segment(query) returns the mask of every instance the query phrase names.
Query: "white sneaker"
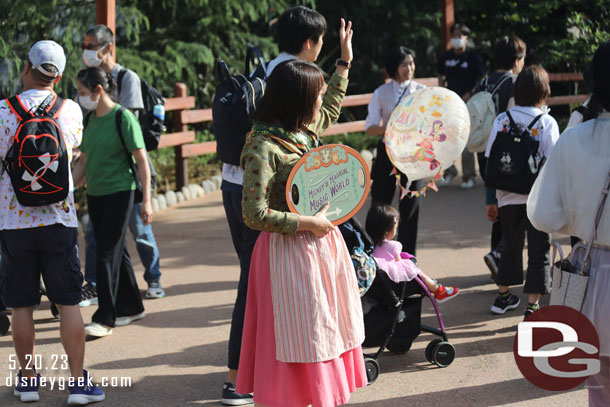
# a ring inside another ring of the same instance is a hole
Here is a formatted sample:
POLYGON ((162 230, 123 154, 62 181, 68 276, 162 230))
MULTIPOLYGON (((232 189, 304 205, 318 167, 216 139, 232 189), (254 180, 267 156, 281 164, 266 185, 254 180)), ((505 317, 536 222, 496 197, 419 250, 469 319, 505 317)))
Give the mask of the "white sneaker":
POLYGON ((117 317, 115 321, 115 326, 124 326, 130 324, 130 323, 143 318, 146 316, 145 312, 141 312, 141 313, 135 315, 129 316, 117 317))
POLYGON ((156 299, 165 297, 165 292, 159 282, 152 282, 154 283, 150 283, 147 291, 145 295, 145 298, 150 299, 156 299))
POLYGON ((448 174, 439 180, 436 184, 440 187, 445 187, 451 184, 451 183, 455 177, 454 175, 450 174, 448 174))
POLYGON ((475 182, 472 178, 467 181, 465 181, 460 184, 460 188, 465 189, 470 189, 474 187, 475 186, 475 182))
POLYGON ((108 326, 94 322, 91 323, 85 326, 85 331, 86 335, 96 337, 103 337, 112 334, 112 328, 108 326))

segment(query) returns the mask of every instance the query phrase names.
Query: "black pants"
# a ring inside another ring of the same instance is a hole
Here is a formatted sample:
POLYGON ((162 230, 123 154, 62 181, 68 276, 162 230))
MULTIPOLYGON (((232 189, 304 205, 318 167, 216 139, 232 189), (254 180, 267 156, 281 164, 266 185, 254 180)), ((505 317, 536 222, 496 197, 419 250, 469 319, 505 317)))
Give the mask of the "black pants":
MULTIPOLYGON (((396 186, 396 179, 394 175, 390 175, 394 167, 389 159, 385 148, 385 144, 380 140, 377 149, 377 155, 371 173, 373 181, 371 189, 372 201, 391 205, 394 197, 396 186)), ((416 247, 417 239, 420 198, 410 197, 404 197, 399 204, 400 223, 398 229, 398 240, 403 246, 403 250, 413 255, 416 255, 416 247)), ((416 191, 420 189, 421 182, 415 181, 410 185, 410 190, 416 191)), ((407 176, 401 175, 401 184, 404 186, 407 182, 407 176)))
POLYGON ((505 286, 519 285, 523 283, 523 252, 525 236, 527 232, 528 252, 528 264, 524 292, 528 294, 547 294, 550 289, 550 272, 549 257, 550 239, 549 235, 534 228, 527 217, 526 204, 520 205, 507 205, 499 208, 499 216, 506 244, 500 261, 497 280, 497 284, 505 286))
POLYGON ((260 232, 249 228, 245 225, 243 220, 241 203, 242 199, 242 189, 222 190, 223 203, 234 247, 240 262, 240 277, 238 285, 237 296, 233 311, 229 341, 228 358, 228 369, 238 369, 246 304, 250 263, 253 249, 260 232))
POLYGON ((92 321, 111 327, 115 326, 116 317, 135 315, 144 311, 142 300, 125 243, 125 236, 134 196, 133 191, 123 191, 103 196, 95 196, 87 195, 87 200, 90 218, 92 222, 97 243, 96 274, 96 285, 98 296, 98 310, 93 314, 92 321))
MULTIPOLYGON (((491 224, 491 252, 495 251, 501 254, 504 249, 504 242, 502 239, 502 227, 499 220, 498 220, 491 224)), ((485 179, 485 171, 487 167, 487 157, 485 157, 485 152, 480 152, 482 153, 477 153, 477 160, 479 164, 479 174, 481 174, 481 178, 485 179)))

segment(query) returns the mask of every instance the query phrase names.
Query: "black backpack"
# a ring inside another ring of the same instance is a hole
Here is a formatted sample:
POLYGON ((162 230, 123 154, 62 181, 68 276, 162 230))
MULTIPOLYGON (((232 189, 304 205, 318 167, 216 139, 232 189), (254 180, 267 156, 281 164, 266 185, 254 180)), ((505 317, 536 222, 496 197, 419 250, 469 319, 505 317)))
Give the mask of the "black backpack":
POLYGON ((18 119, 18 127, 12 144, 2 162, 3 170, 9 174, 16 197, 20 204, 28 207, 49 205, 65 200, 69 192, 69 183, 70 173, 68 155, 62 132, 56 120, 65 102, 61 97, 51 94, 42 103, 39 107, 27 111, 18 96, 7 99, 8 106, 18 119))
MULTIPOLYGON (((162 134, 165 130, 164 122, 165 112, 164 106, 165 100, 161 93, 144 79, 140 78, 141 86, 141 91, 144 107, 139 112, 139 120, 143 135, 145 144, 147 151, 152 151, 157 149, 162 134), (160 111, 155 112, 155 106, 160 105, 156 108, 160 111)), ((120 96, 122 81, 128 69, 122 69, 118 74, 117 80, 118 84, 118 92, 120 96)))
POLYGON ((228 67, 224 61, 219 61, 217 65, 217 71, 220 82, 216 89, 212 106, 213 130, 217 143, 217 158, 224 163, 235 165, 239 165, 241 152, 245 142, 246 135, 250 131, 254 114, 257 107, 265 92, 266 66, 260 51, 254 47, 250 47, 247 52, 245 67, 245 74, 239 74, 231 76, 228 67), (250 74, 250 61, 255 58, 259 59, 259 66, 254 73, 250 74))
POLYGON ((491 187, 502 190, 522 194, 529 194, 541 168, 544 163, 544 159, 538 163, 536 157, 540 142, 532 137, 530 131, 543 114, 538 115, 534 119, 522 133, 515 123, 509 111, 505 112, 511 124, 507 132, 498 132, 491 148, 487 163, 486 178, 485 186, 491 187))

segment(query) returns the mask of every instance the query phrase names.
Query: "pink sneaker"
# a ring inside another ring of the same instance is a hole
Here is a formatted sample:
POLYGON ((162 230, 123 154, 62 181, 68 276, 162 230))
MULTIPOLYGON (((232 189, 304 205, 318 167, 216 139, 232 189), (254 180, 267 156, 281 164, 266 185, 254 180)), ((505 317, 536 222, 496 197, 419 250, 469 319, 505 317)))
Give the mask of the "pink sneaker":
POLYGON ((452 299, 458 295, 459 291, 459 287, 446 287, 439 284, 439 288, 434 292, 432 293, 438 303, 442 303, 452 299))

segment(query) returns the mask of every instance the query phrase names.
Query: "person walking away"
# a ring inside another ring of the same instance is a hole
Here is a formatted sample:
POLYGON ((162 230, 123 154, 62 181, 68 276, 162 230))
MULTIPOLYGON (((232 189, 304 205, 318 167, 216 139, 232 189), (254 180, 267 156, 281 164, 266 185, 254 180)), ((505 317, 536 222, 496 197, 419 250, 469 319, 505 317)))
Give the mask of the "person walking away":
MULTIPOLYGON (((1 170, 0 188, 3 192, 0 201, 0 242, 2 262, 0 266, 0 286, 1 296, 5 305, 12 308, 12 336, 16 357, 20 367, 14 393, 23 402, 38 401, 41 373, 32 368, 35 344, 34 308, 40 301, 40 279, 42 275, 49 300, 56 304, 62 315, 60 322, 60 337, 68 359, 70 377, 75 381, 69 388, 68 405, 81 405, 104 400, 105 394, 99 387, 86 385, 90 375, 83 367, 85 352, 85 337, 82 317, 78 306, 81 296, 82 277, 77 244, 77 221, 69 163, 72 157, 72 148, 80 144, 82 136, 82 113, 77 104, 70 100, 62 100, 54 93, 54 85, 60 81, 66 62, 63 48, 54 41, 45 40, 35 43, 30 50, 22 75, 23 91, 13 99, 0 101, 0 156, 3 161, 8 159, 8 151, 14 145, 20 123, 27 119, 28 112, 36 112, 41 105, 48 107, 49 114, 58 125, 65 144, 67 180, 68 184, 60 187, 68 189, 66 198, 59 202, 40 206, 25 206, 18 200, 7 171, 1 170)), ((45 185, 41 185, 44 175, 37 171, 39 183, 33 183, 30 190, 45 191, 45 185)), ((61 160, 57 160, 57 166, 48 167, 60 171, 61 160)), ((43 163, 49 158, 40 156, 39 160, 43 163)))
MULTIPOLYGON (((528 265, 524 291, 528 296, 528 304, 525 310, 526 317, 538 309, 540 295, 549 293, 550 283, 549 250, 550 244, 548 234, 541 232, 533 227, 526 215, 526 204, 528 195, 497 189, 498 215, 505 241, 504 251, 500 260, 497 278, 498 292, 490 311, 496 314, 502 314, 519 306, 521 298, 509 292, 509 286, 523 284, 523 253, 525 235, 527 234, 528 248, 528 265)), ((559 137, 559 130, 556 120, 546 113, 544 103, 550 95, 549 77, 545 70, 537 66, 532 66, 523 70, 517 78, 514 89, 515 107, 499 115, 494 122, 485 154, 489 158, 498 133, 511 131, 515 126, 522 132, 528 128, 532 138, 539 141, 539 146, 535 156, 536 166, 542 165, 549 156, 559 137)), ((488 179, 491 165, 498 165, 488 161, 487 165, 488 179)), ((512 165, 509 156, 504 165, 512 165)))
MULTIPOLYGON (((519 38, 515 36, 503 36, 496 44, 494 61, 497 69, 483 81, 478 91, 493 92, 493 100, 497 115, 504 112, 509 108, 514 107, 513 88, 516 78, 523 68, 526 54, 526 44, 519 38)), ((491 242, 491 251, 484 256, 484 260, 490 271, 495 283, 500 260, 504 245, 500 223, 498 219, 498 208, 495 188, 485 187, 486 213, 488 220, 492 223, 491 242)), ((480 175, 485 180, 485 172, 487 164, 487 159, 484 151, 477 153, 480 175)))

